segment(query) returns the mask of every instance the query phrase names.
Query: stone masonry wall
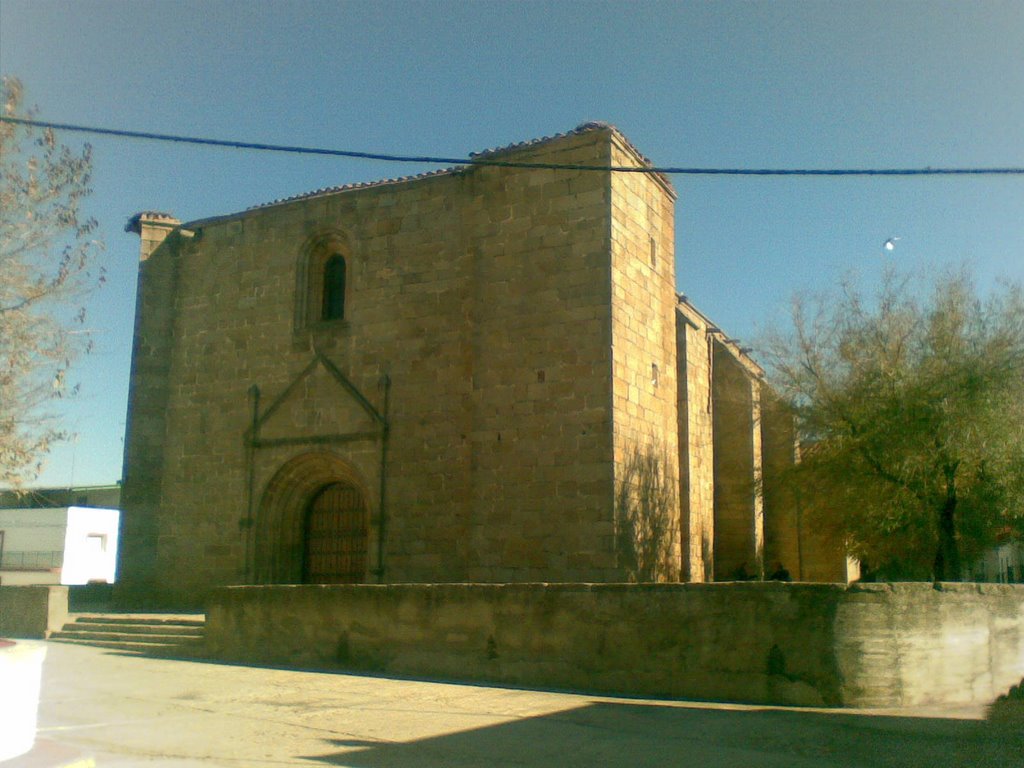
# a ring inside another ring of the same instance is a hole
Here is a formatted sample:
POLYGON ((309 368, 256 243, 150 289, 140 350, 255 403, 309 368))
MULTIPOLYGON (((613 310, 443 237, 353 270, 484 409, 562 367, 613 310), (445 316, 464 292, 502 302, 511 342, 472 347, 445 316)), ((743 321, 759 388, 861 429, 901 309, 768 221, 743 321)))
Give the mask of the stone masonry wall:
MULTIPOLYGON (((673 490, 678 486, 679 460, 677 406, 676 326, 675 321, 674 192, 661 176, 635 173, 616 173, 611 179, 611 255, 612 387, 615 460, 619 468, 630 452, 654 449, 663 460, 667 482, 673 490)), ((677 581, 681 570, 681 533, 678 519, 672 519, 670 534, 671 567, 659 577, 677 581)), ((612 165, 639 167, 637 156, 619 141, 612 141, 612 165)))
MULTIPOLYGON (((509 169, 485 169, 472 176, 474 188, 467 216, 480 222, 463 228, 472 259, 473 289, 467 353, 472 383, 464 429, 470 438, 458 458, 466 469, 471 515, 468 536, 458 538, 470 580, 505 581, 578 579, 604 581, 619 578, 612 543, 611 395, 608 381, 612 329, 609 251, 611 204, 609 175, 593 172, 509 169)), ((607 166, 614 135, 603 132, 545 146, 509 159, 607 166)), ((423 570, 416 577, 430 578, 423 570)))
POLYGON ((1024 677, 1024 587, 1007 585, 874 584, 848 587, 822 584, 742 583, 622 585, 558 584, 489 584, 242 587, 217 590, 207 610, 208 651, 222 660, 335 668, 614 693, 801 705, 898 707, 934 704, 990 702, 1024 677))
MULTIPOLYGON (((762 411, 763 492, 765 512, 765 569, 769 576, 778 562, 797 580, 804 580, 802 537, 804 533, 797 500, 787 485, 787 473, 794 467, 797 448, 794 419, 781 402, 763 386, 762 411)), ((821 581, 845 581, 845 578, 834 578, 821 581)))
POLYGON ((175 296, 178 276, 177 235, 171 233, 180 222, 165 215, 148 213, 138 216, 137 227, 141 242, 133 349, 120 509, 132 509, 132 515, 122 515, 120 520, 118 580, 141 592, 148 590, 157 579, 156 567, 161 515, 160 499, 162 475, 165 463, 166 410, 172 384, 170 378, 175 296), (164 244, 169 234, 172 240, 164 244))
MULTIPOLYGON (((308 197, 187 225, 196 237, 169 241, 158 252, 160 269, 144 265, 140 289, 143 333, 137 339, 125 495, 126 526, 143 544, 125 544, 127 561, 121 593, 145 593, 151 602, 199 604, 209 587, 254 580, 257 531, 275 529, 260 519, 261 501, 280 469, 314 451, 343 462, 365 493, 370 512, 372 577, 388 581, 619 580, 613 541, 611 238, 618 237, 617 253, 640 246, 645 259, 653 235, 659 248, 658 301, 672 289, 672 207, 665 195, 633 182, 626 206, 643 208, 644 224, 613 227, 610 173, 535 169, 475 168, 308 197), (304 287, 297 277, 315 242, 336 241, 348 261, 345 319, 304 325, 296 315, 304 287), (384 376, 390 380, 385 519, 380 516, 381 443, 366 415, 322 365, 299 380, 317 353, 332 363, 378 411, 384 411, 384 376), (252 386, 259 387, 258 414, 277 404, 259 432, 274 444, 249 452, 245 435, 253 424, 252 386), (152 335, 162 343, 159 366, 145 363, 152 335), (375 555, 379 530, 385 530, 381 559, 375 555), (342 443, 337 435, 363 434, 342 443)), ((650 413, 629 417, 675 438, 672 316, 666 301, 655 317, 667 326, 648 340, 644 317, 635 321, 648 386, 651 361, 662 361, 663 390, 636 402, 650 413)), ((513 150, 514 160, 608 165, 615 133, 604 127, 513 150)))
POLYGON ((683 551, 682 580, 695 582, 712 581, 714 572, 714 483, 713 406, 711 388, 711 340, 707 323, 702 316, 684 303, 677 308, 676 321, 679 441, 680 449, 680 513, 683 551))
POLYGON ((760 384, 722 340, 715 339, 713 346, 713 368, 712 383, 713 397, 714 487, 714 571, 716 580, 732 580, 743 570, 749 578, 763 575, 763 503, 760 483, 762 460, 760 406, 760 384))
POLYGON ((68 618, 68 599, 69 591, 67 586, 33 585, 0 587, 0 637, 17 638, 48 638, 50 634, 61 629, 68 618))

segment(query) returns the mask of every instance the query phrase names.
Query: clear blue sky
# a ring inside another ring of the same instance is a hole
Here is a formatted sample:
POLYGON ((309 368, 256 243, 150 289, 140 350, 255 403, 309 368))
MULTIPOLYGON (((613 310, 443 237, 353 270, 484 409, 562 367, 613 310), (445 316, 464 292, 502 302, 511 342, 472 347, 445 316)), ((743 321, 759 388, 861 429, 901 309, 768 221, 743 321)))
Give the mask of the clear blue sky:
MULTIPOLYGON (((0 72, 20 77, 43 119, 136 130, 345 149, 454 156, 571 129, 587 119, 613 122, 658 165, 724 167, 1024 166, 1024 3, 1020 2, 471 2, 187 2, 0 0, 0 72)), ((676 242, 678 288, 731 335, 750 342, 769 319, 781 316, 794 290, 825 288, 851 268, 872 279, 888 258, 914 270, 970 263, 983 287, 1000 275, 1024 280, 1024 178, 823 179, 677 177, 676 242), (891 235, 902 237, 894 254, 884 255, 881 244, 891 235)), ((137 237, 122 232, 127 217, 141 209, 162 209, 184 220, 225 213, 315 188, 427 171, 428 166, 286 156, 93 137, 95 168, 91 212, 101 221, 109 281, 89 307, 98 349, 77 367, 83 394, 61 412, 79 441, 55 450, 39 485, 98 484, 120 479, 137 267, 137 237)))

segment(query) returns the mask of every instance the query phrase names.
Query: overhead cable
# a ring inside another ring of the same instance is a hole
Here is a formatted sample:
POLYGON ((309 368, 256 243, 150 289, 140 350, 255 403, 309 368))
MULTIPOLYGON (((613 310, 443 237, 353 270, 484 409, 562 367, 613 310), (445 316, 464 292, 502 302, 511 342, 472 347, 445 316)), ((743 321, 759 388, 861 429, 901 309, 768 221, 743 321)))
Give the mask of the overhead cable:
POLYGON ((927 176, 950 175, 1024 175, 1024 167, 938 168, 932 167, 916 168, 830 169, 782 169, 634 166, 627 166, 508 161, 479 156, 457 158, 453 157, 421 155, 404 155, 213 139, 156 133, 104 128, 0 116, 0 121, 13 124, 107 136, 228 148, 298 154, 342 157, 392 162, 515 168, 683 175, 782 176, 927 176))

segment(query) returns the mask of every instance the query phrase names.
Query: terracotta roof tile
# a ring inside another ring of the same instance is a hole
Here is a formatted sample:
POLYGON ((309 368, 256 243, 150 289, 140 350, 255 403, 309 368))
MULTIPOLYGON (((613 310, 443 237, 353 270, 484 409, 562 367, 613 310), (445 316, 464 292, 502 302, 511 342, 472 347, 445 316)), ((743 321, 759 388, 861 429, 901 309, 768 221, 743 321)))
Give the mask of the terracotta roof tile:
MULTIPOLYGON (((591 121, 580 124, 573 130, 470 153, 469 160, 485 159, 502 154, 531 148, 571 136, 602 130, 609 130, 616 134, 623 142, 643 163, 651 165, 650 160, 645 156, 614 126, 608 123, 597 121, 591 121)), ((412 175, 327 187, 291 196, 252 206, 246 210, 251 211, 273 206, 337 193, 400 183, 453 174, 471 166, 471 161, 466 164, 412 175)), ((666 178, 662 177, 665 182, 670 184, 666 178)))

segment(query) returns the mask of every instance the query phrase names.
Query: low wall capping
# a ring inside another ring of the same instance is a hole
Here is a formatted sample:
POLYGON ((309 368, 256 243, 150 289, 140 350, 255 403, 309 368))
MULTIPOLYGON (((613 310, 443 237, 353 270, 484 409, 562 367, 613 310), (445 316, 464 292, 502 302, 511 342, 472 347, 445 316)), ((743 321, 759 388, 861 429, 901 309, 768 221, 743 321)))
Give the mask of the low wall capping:
POLYGON ((894 707, 933 704, 989 703, 1024 678, 1024 585, 895 583, 859 584, 738 582, 732 583, 611 584, 571 583, 236 586, 215 590, 207 608, 207 643, 212 654, 224 660, 335 668, 611 693, 818 706, 894 707))

